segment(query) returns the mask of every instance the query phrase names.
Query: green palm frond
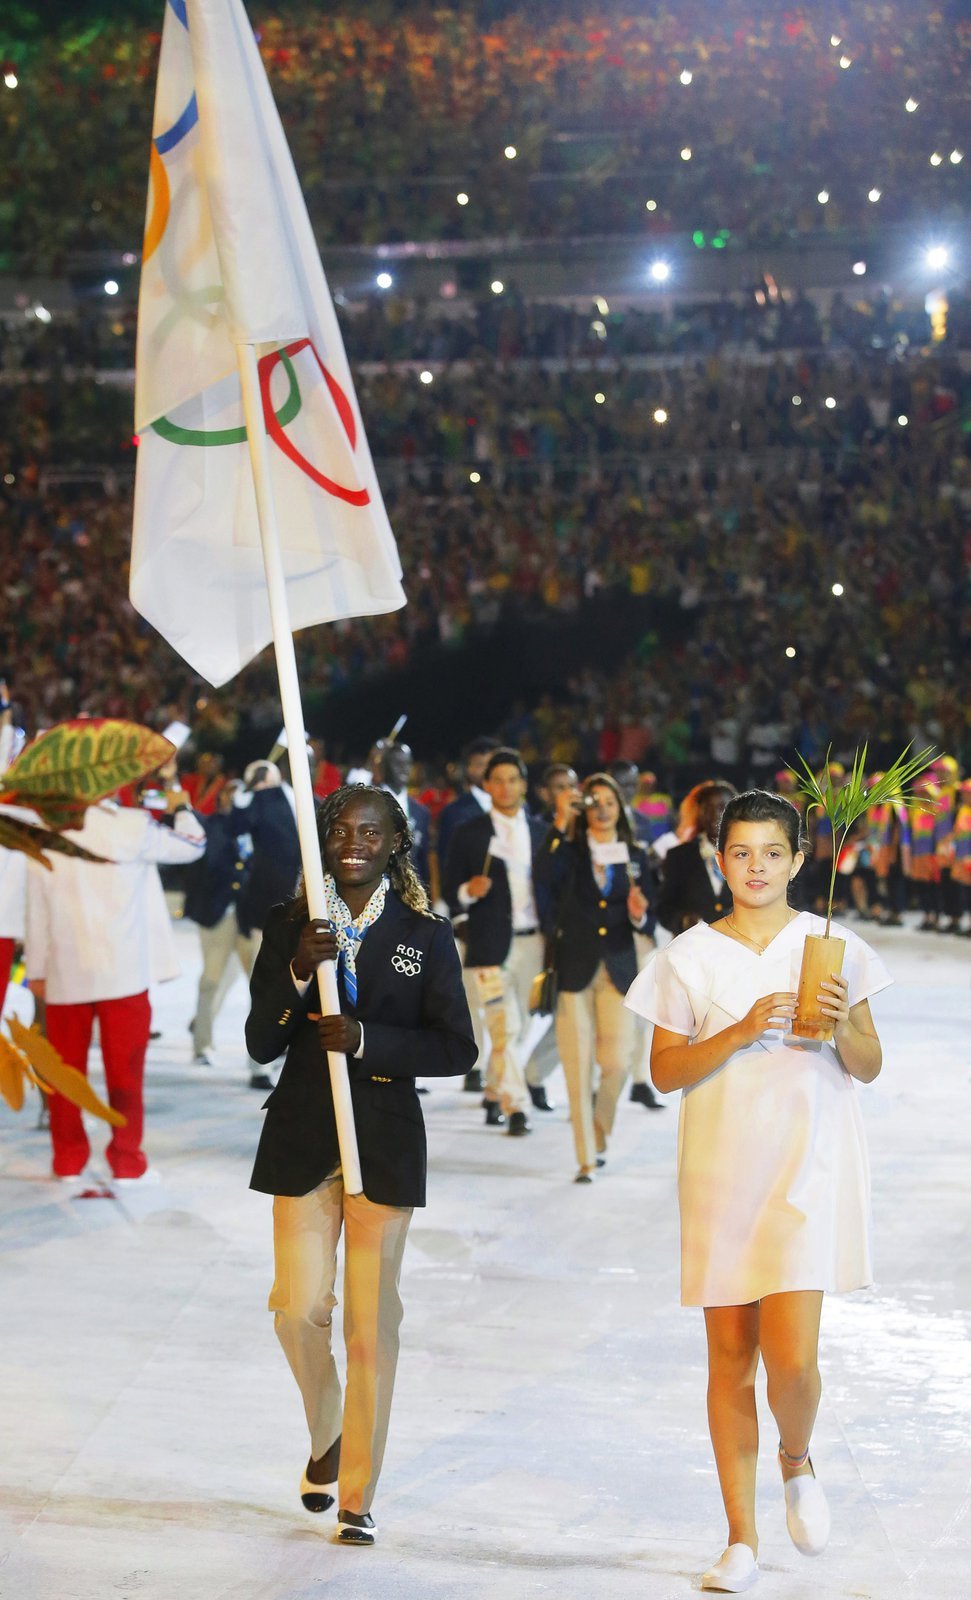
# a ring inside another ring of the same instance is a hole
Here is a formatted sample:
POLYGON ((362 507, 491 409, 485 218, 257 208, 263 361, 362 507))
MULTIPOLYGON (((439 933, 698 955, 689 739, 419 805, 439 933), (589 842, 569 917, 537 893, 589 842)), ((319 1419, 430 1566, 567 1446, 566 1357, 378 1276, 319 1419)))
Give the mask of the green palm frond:
POLYGON ((939 755, 933 746, 928 746, 915 755, 909 754, 913 746, 909 744, 877 780, 868 782, 866 770, 868 743, 855 752, 852 765, 845 777, 835 785, 830 768, 830 747, 820 776, 815 775, 803 756, 797 752, 798 768, 790 764, 788 769, 796 778, 799 790, 809 801, 808 811, 819 810, 829 821, 833 833, 834 849, 827 910, 827 937, 830 929, 838 858, 850 830, 870 808, 889 803, 910 805, 918 809, 931 809, 934 802, 918 794, 914 787, 915 780, 930 768, 939 755))

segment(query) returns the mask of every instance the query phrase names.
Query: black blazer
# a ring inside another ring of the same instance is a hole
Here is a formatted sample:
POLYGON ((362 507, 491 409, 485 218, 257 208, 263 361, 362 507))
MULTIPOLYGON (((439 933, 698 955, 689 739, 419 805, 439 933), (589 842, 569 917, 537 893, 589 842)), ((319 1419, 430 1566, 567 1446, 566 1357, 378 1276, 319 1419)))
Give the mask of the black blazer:
POLYGON ((437 854, 441 866, 446 860, 451 839, 458 826, 467 821, 479 818, 484 814, 483 809, 470 789, 461 794, 442 809, 437 821, 437 854))
POLYGON ((672 848, 661 862, 661 885, 656 909, 657 921, 676 936, 699 922, 710 923, 731 912, 733 903, 727 884, 722 884, 718 892, 713 890, 707 869, 701 854, 699 841, 695 839, 672 848))
POLYGON ((430 885, 430 867, 429 858, 431 823, 431 813, 427 807, 408 795, 407 812, 412 840, 411 858, 419 877, 426 888, 430 885))
POLYGON ((187 874, 183 917, 205 928, 212 928, 220 922, 230 904, 237 898, 248 876, 249 864, 240 852, 238 835, 247 831, 244 811, 236 810, 228 814, 220 812, 205 817, 197 816, 206 832, 206 851, 202 860, 191 865, 187 874))
MULTIPOLYGON (((415 913, 389 890, 382 916, 367 930, 356 959, 358 1002, 352 1007, 342 995, 342 1010, 362 1022, 365 1045, 361 1059, 347 1058, 365 1194, 374 1203, 406 1207, 425 1205, 426 1152, 425 1129, 414 1077, 464 1075, 476 1062, 477 1053, 453 932, 445 919, 415 913)), ((289 970, 303 924, 280 905, 269 914, 251 981, 251 1009, 246 1026, 247 1049, 256 1062, 268 1063, 287 1050, 280 1081, 265 1105, 267 1113, 250 1186, 271 1194, 304 1195, 321 1183, 340 1161, 327 1058, 307 1013, 322 1011, 316 978, 300 998, 289 970)))
MULTIPOLYGON (((604 890, 597 884, 588 847, 579 841, 570 841, 554 827, 549 828, 536 869, 552 892, 554 929, 553 958, 559 988, 565 992, 580 992, 593 981, 600 963, 604 962, 611 981, 620 994, 625 994, 637 975, 636 949, 627 904, 630 882, 626 866, 615 867, 608 890, 604 890)), ((639 871, 638 884, 647 897, 651 898, 647 853, 636 844, 630 849, 631 863, 639 871)))
MULTIPOLYGON (((453 917, 466 916, 464 965, 468 967, 501 965, 508 956, 513 937, 511 892, 505 862, 495 859, 490 860, 489 875, 494 886, 489 893, 466 910, 458 899, 458 888, 482 871, 494 832, 491 814, 483 813, 459 825, 453 833, 444 865, 442 891, 453 917)), ((542 886, 537 884, 537 856, 546 833, 546 825, 540 819, 527 815, 533 854, 533 878, 540 928, 547 920, 549 898, 542 886)))
POLYGON ((293 810, 282 787, 256 791, 249 806, 233 814, 242 820, 240 831, 249 833, 253 844, 248 876, 237 898, 237 919, 242 933, 247 936, 255 929, 262 929, 271 908, 295 893, 301 869, 298 835, 293 810))

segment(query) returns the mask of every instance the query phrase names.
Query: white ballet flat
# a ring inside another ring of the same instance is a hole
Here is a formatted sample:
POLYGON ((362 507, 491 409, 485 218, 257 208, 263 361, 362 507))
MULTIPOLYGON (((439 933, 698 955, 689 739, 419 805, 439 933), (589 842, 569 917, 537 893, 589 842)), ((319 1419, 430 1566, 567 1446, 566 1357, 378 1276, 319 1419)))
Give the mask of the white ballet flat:
POLYGON ((759 1571, 755 1555, 747 1544, 735 1543, 728 1546, 716 1564, 701 1576, 700 1589, 733 1593, 745 1592, 758 1581, 759 1571))
POLYGON ((789 1478, 785 1483, 786 1519, 788 1532, 795 1547, 805 1556, 816 1556, 824 1550, 829 1540, 831 1525, 830 1511, 824 1491, 812 1473, 789 1478))

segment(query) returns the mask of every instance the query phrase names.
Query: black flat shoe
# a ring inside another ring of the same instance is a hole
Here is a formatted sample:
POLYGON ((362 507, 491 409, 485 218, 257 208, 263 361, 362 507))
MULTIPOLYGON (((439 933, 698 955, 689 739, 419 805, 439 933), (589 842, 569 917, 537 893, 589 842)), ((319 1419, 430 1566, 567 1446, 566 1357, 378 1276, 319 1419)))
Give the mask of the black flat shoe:
POLYGON ((374 1545, 377 1529, 370 1514, 359 1515, 345 1511, 338 1512, 337 1542, 350 1545, 374 1545))
POLYGON ((632 1102, 644 1105, 648 1109, 656 1110, 664 1109, 663 1103, 658 1099, 650 1085, 646 1083, 633 1083, 629 1097, 632 1102))
POLYGON ((252 1075, 249 1081, 249 1088, 260 1091, 272 1090, 274 1086, 273 1081, 269 1074, 263 1073, 252 1075))
POLYGON ((341 1441, 340 1435, 323 1457, 316 1461, 311 1457, 301 1478, 300 1495, 303 1506, 309 1512, 320 1513, 328 1510, 335 1504, 341 1441), (312 1481, 308 1475, 311 1468, 316 1468, 319 1481, 312 1481))
POLYGON ((467 1073, 464 1079, 463 1088, 464 1092, 475 1093, 481 1093, 483 1088, 483 1083, 481 1070, 477 1068, 472 1068, 467 1073))
POLYGON ((535 1086, 527 1084, 527 1087, 533 1107, 538 1110, 545 1112, 551 1112, 556 1108, 549 1099, 544 1085, 535 1086))
POLYGON ((506 1120, 501 1110, 500 1104, 495 1101, 484 1101, 486 1126, 500 1127, 504 1126, 506 1120))
POLYGON ((517 1110, 511 1114, 509 1119, 508 1134, 513 1137, 526 1136, 531 1130, 525 1113, 517 1110))

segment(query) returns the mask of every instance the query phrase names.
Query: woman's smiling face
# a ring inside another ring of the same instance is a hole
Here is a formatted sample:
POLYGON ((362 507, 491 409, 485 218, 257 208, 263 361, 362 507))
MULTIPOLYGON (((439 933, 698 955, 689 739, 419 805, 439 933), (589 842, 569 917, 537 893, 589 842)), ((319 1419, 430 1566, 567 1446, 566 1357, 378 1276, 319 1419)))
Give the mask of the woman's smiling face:
POLYGON ((377 886, 387 869, 388 861, 396 840, 386 809, 380 801, 372 797, 364 796, 347 801, 332 822, 323 849, 324 866, 334 879, 338 887, 368 888, 377 886))

